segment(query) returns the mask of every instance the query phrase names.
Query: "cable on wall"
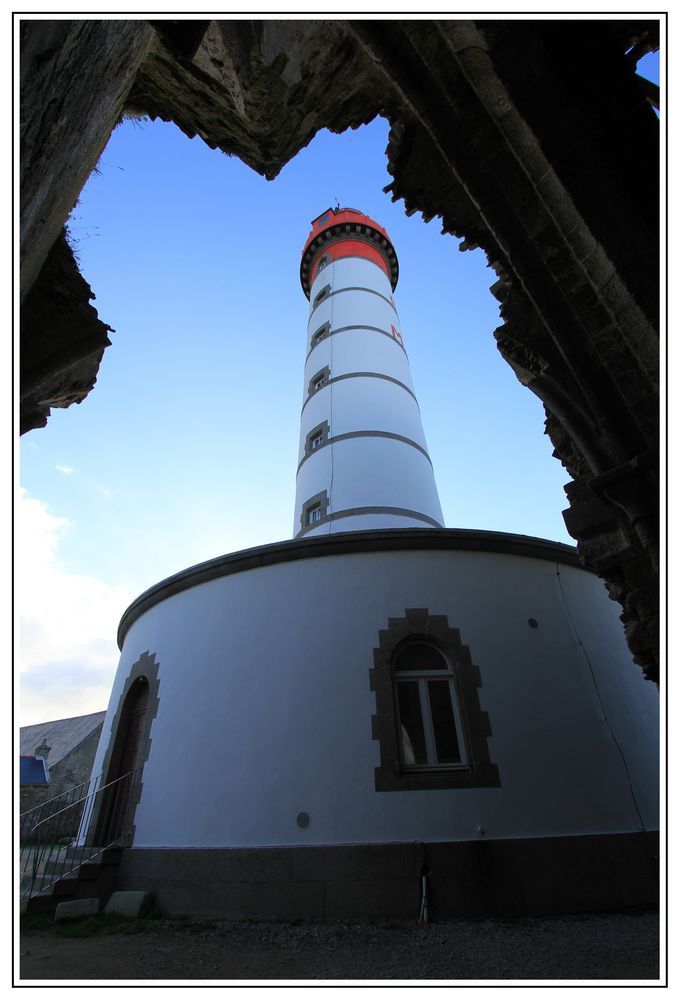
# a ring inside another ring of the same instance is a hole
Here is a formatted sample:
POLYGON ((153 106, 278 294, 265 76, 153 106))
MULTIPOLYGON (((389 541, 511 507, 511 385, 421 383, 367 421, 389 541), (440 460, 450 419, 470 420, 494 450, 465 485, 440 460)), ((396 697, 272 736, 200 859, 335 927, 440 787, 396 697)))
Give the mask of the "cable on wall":
MULTIPOLYGON (((623 765, 632 801, 634 805, 642 832, 648 832, 641 814, 634 791, 627 761, 620 744, 609 722, 592 663, 582 640, 577 630, 567 602, 561 579, 560 564, 556 563, 556 576, 562 600, 571 630, 581 650, 587 664, 593 685, 602 714, 602 719, 606 724, 612 740, 618 751, 623 765)), ((658 857, 650 844, 654 858, 658 857)))

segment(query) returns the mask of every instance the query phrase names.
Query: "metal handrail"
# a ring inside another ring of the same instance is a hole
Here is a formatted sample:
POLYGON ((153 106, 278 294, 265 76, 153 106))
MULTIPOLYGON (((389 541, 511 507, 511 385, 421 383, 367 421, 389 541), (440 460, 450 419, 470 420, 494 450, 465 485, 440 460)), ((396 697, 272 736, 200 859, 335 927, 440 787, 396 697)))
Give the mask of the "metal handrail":
POLYGON ((21 813, 19 818, 21 823, 31 814, 43 810, 58 799, 62 799, 65 795, 70 794, 85 786, 90 786, 93 781, 97 781, 102 777, 101 773, 73 787, 64 792, 45 800, 37 805, 21 813))
MULTIPOLYGON (((88 793, 97 788, 102 778, 101 773, 74 787, 44 801, 24 812, 20 816, 20 838, 22 842, 28 838, 37 820, 51 816, 57 811, 60 804, 64 804, 65 808, 71 807, 80 799, 83 788, 87 785, 88 793)), ((74 815, 74 820, 70 830, 63 831, 70 834, 74 832, 73 827, 77 825, 76 819, 80 819, 74 815)))
MULTIPOLYGON (((98 788, 93 792, 89 793, 81 798, 73 800, 73 802, 40 821, 29 831, 29 835, 34 832, 44 823, 50 822, 62 813, 66 812, 71 808, 80 802, 84 802, 95 795, 109 788, 133 774, 134 770, 129 772, 98 788)), ((81 783, 84 784, 91 784, 91 782, 81 783)), ((56 795, 55 799, 60 797, 56 795)), ((95 781, 98 779, 91 779, 95 781)))
POLYGON ((91 778, 69 789, 41 802, 37 805, 19 814, 20 821, 23 825, 27 819, 31 814, 43 811, 49 806, 56 801, 74 793, 85 786, 90 786, 92 782, 101 778, 101 774, 91 778))
MULTIPOLYGON (((87 782, 91 789, 86 795, 80 796, 33 824, 25 837, 26 842, 20 853, 20 887, 22 900, 44 892, 60 879, 70 875, 84 864, 125 839, 131 831, 131 809, 132 791, 137 785, 135 777, 140 769, 134 769, 103 785, 99 785, 101 774, 87 782), (59 832, 68 813, 78 810, 73 821, 65 824, 73 830, 73 824, 77 821, 77 832, 69 834, 68 843, 55 845, 54 841, 59 832), (109 831, 103 844, 92 845, 92 839, 103 829, 109 831), (100 796, 100 807, 95 811, 96 796, 100 796), (97 829, 89 829, 93 824, 94 819, 97 829)), ((68 792, 49 801, 53 802, 82 787, 83 783, 68 792)), ((23 814, 22 818, 29 816, 35 809, 23 814)))

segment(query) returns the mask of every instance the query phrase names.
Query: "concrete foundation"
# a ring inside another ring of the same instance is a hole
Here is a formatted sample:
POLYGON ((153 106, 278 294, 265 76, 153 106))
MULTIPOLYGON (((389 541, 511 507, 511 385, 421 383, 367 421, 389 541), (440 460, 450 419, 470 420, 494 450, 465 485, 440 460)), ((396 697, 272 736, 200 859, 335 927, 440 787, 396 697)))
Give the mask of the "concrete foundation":
POLYGON ((154 893, 158 908, 167 913, 217 916, 235 919, 384 919, 417 920, 420 908, 422 871, 427 868, 430 919, 593 912, 652 907, 658 904, 658 837, 650 834, 633 834, 442 843, 375 844, 247 849, 130 849, 123 853, 118 888, 134 887, 154 893))

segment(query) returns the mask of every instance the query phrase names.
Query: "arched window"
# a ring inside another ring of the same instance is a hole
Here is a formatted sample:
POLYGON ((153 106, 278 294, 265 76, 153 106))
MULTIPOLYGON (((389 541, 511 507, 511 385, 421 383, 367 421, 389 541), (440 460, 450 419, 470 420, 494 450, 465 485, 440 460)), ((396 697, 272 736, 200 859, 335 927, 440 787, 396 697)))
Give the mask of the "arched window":
POLYGON ((498 766, 490 759, 488 741, 491 734, 490 720, 479 703, 478 690, 482 685, 480 670, 472 661, 468 647, 463 643, 458 629, 449 627, 447 616, 430 614, 427 608, 406 609, 402 618, 389 618, 387 628, 379 630, 379 646, 373 649, 373 667, 369 671, 370 688, 375 694, 375 712, 371 721, 373 737, 380 745, 380 764, 375 769, 375 787, 378 792, 394 791, 452 789, 500 786, 498 766))
POLYGON ((455 675, 452 667, 439 650, 430 644, 419 641, 411 641, 397 649, 392 665, 397 705, 401 764, 405 768, 447 768, 466 765, 467 758, 455 684, 455 675))

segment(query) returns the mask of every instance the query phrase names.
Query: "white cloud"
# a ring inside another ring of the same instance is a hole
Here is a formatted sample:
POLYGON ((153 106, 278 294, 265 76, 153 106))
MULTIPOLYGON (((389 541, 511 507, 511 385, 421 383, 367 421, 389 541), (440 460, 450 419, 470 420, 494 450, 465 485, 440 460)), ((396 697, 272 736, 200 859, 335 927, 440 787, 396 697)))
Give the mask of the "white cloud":
POLYGON ((59 563, 58 553, 60 540, 71 526, 69 521, 50 512, 45 504, 22 491, 16 509, 16 588, 20 644, 18 659, 21 673, 21 723, 27 724, 94 712, 105 708, 119 655, 115 640, 119 618, 133 596, 125 586, 113 586, 93 577, 73 573, 59 563))
POLYGON ((56 469, 66 475, 69 475, 77 471, 74 467, 67 466, 61 465, 56 465, 56 469))

